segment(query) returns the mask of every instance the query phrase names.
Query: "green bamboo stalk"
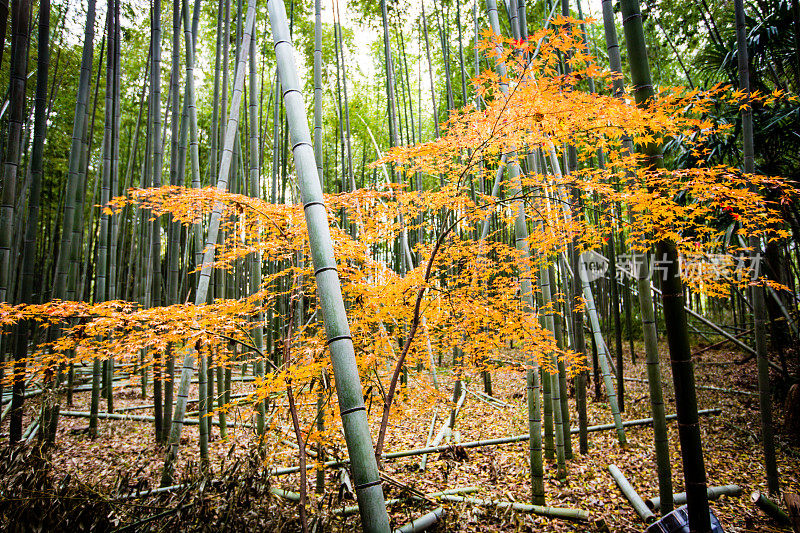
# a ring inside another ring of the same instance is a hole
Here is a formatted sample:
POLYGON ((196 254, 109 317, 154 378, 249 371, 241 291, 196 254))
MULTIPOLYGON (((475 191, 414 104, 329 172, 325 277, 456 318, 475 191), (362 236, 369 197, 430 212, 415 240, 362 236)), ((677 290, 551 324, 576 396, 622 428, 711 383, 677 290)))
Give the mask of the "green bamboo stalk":
POLYGON ((54 298, 65 298, 67 291, 67 280, 69 273, 75 215, 76 208, 75 199, 79 189, 79 171, 81 167, 83 138, 86 130, 85 125, 85 116, 88 98, 92 65, 95 17, 95 0, 88 0, 84 39, 81 63, 81 69, 76 100, 71 146, 69 158, 67 184, 63 209, 60 244, 58 250, 58 258, 56 262, 53 294, 54 298))
MULTIPOLYGON (((558 479, 566 479, 567 471, 565 459, 564 436, 564 426, 562 422, 562 414, 558 373, 558 363, 555 354, 549 354, 550 362, 553 366, 553 370, 544 370, 548 375, 545 379, 549 380, 552 403, 554 423, 555 446, 557 461, 557 470, 556 475, 558 479)), ((539 274, 539 288, 542 295, 543 305, 549 307, 543 316, 546 329, 556 338, 555 333, 553 301, 548 266, 541 266, 539 274)))
MULTIPOLYGON (((196 351, 194 346, 188 345, 182 349, 183 361, 180 380, 180 385, 174 412, 162 480, 162 486, 170 485, 173 475, 174 462, 177 456, 190 385, 194 370, 196 351)), ((246 61, 249 46, 244 48, 237 61, 234 87, 217 183, 217 188, 222 191, 227 191, 235 138, 238 127, 240 109, 244 84, 246 61)), ((214 207, 210 218, 202 266, 195 295, 195 305, 204 305, 207 299, 213 259, 218 237, 222 210, 222 205, 218 202, 214 207)), ((251 0, 248 5, 247 20, 242 38, 244 42, 249 43, 255 23, 255 1, 251 0)))
MULTIPOLYGON (((113 14, 113 7, 107 12, 107 29, 106 78, 102 174, 101 205, 105 205, 111 200, 113 147, 116 134, 115 129, 115 112, 114 91, 115 77, 114 60, 115 46, 114 42, 115 34, 115 24, 113 14)), ((108 281, 109 255, 111 236, 111 222, 110 215, 103 210, 100 220, 100 233, 97 249, 97 274, 95 282, 95 303, 108 300, 110 285, 108 281)), ((105 393, 107 401, 108 412, 113 412, 113 396, 111 382, 113 368, 109 357, 105 362, 106 375, 105 380, 108 384, 105 393)), ((96 415, 98 406, 92 405, 92 412, 96 415)), ((92 421, 96 429, 96 419, 92 421)), ((74 238, 73 242, 78 240, 74 238)))
POLYGON ((346 151, 346 158, 347 164, 345 177, 348 181, 348 186, 350 191, 356 191, 356 185, 353 170, 349 104, 347 85, 347 75, 343 44, 338 1, 334 1, 336 11, 335 28, 335 36, 338 36, 338 45, 336 48, 340 57, 342 76, 343 100, 344 130, 344 139, 346 151))
POLYGON ((579 274, 582 283, 584 299, 586 302, 586 312, 588 316, 592 332, 597 348, 599 361, 602 371, 604 384, 608 401, 617 430, 617 437, 620 445, 624 447, 627 445, 626 437, 620 414, 617 406, 614 385, 609 366, 607 349, 601 333, 599 321, 591 288, 584 276, 579 274))
MULTIPOLYGON (((614 324, 617 390, 617 400, 621 412, 625 412, 624 360, 623 362, 621 321, 619 305, 619 297, 616 279, 617 274, 615 240, 615 229, 613 224, 608 235, 608 255, 611 280, 610 287, 611 311, 614 324)), ((597 153, 598 159, 598 168, 605 169, 605 155, 602 149, 598 149, 597 153)), ((585 24, 581 24, 582 39, 588 53, 588 39, 585 24)), ((584 20, 581 1, 577 0, 578 19, 584 20)), ((594 78, 589 78, 589 91, 594 94, 596 91, 594 78)))
MULTIPOLYGON (((571 434, 568 430, 569 426, 569 408, 567 395, 566 366, 564 361, 560 359, 557 361, 559 398, 560 398, 559 406, 561 413, 561 418, 563 431, 564 449, 564 457, 568 460, 573 458, 573 454, 571 434)), ((552 313, 554 330, 553 331, 559 349, 563 350, 566 348, 564 344, 564 334, 561 316, 556 312, 552 313)), ((549 281, 551 288, 551 294, 553 289, 556 285, 555 265, 551 262, 548 268, 549 281)), ((555 306, 558 301, 553 301, 551 296, 551 300, 555 306)))
MULTIPOLYGON (((22 262, 22 274, 19 299, 20 303, 33 303, 36 242, 40 205, 43 169, 43 155, 47 116, 47 88, 50 57, 49 43, 50 25, 50 0, 40 0, 38 37, 37 80, 35 102, 34 137, 31 161, 31 180, 29 188, 28 206, 22 262)), ((10 442, 17 442, 21 439, 22 411, 25 394, 25 360, 28 348, 28 341, 34 324, 26 321, 19 324, 16 329, 15 348, 14 379, 12 386, 12 400, 9 406, 15 413, 10 424, 10 442)))
MULTIPOLYGON (((257 60, 256 31, 254 27, 249 45, 249 100, 250 144, 249 195, 257 199, 260 194, 260 183, 259 140, 258 136, 259 130, 257 108, 258 104, 257 93, 257 60)), ((250 285, 249 290, 252 295, 261 289, 262 271, 262 259, 260 253, 256 252, 249 258, 250 264, 250 285)), ((256 325, 252 331, 253 344, 259 351, 263 353, 263 313, 258 312, 254 318, 256 325)), ((264 402, 259 402, 257 412, 257 422, 258 432, 262 437, 265 433, 265 407, 264 402)), ((260 359, 256 361, 255 374, 259 376, 264 376, 264 361, 260 359)))
MULTIPOLYGON (((772 411, 769 372, 769 366, 767 357, 766 326, 768 319, 763 285, 759 284, 751 286, 751 296, 754 313, 754 334, 757 356, 759 395, 759 405, 764 458, 768 489, 773 496, 780 493, 780 483, 777 469, 772 421, 772 411)), ((750 101, 749 65, 747 43, 747 31, 743 0, 734 0, 736 27, 739 88, 745 92, 745 106, 740 106, 742 119, 744 173, 750 175, 755 173, 752 107, 750 101)), ((752 236, 749 243, 752 253, 761 255, 760 237, 752 236)))
MULTIPOLYGON (((161 106, 161 43, 162 39, 161 16, 161 0, 154 0, 151 21, 151 38, 153 42, 152 65, 151 104, 152 129, 150 139, 151 151, 149 164, 151 168, 150 178, 152 187, 160 187, 162 183, 163 159, 162 117, 161 106)), ((150 247, 148 261, 150 265, 151 278, 146 289, 151 293, 151 306, 156 307, 162 305, 161 246, 161 221, 154 217, 150 224, 150 247)), ((162 410, 162 427, 160 431, 162 443, 167 434, 165 422, 171 415, 172 403, 166 403, 167 397, 172 397, 169 389, 172 385, 171 375, 165 376, 166 365, 160 366, 157 362, 163 395, 165 401, 162 410)), ((172 93, 170 89, 168 100, 172 93)), ((158 360, 163 360, 160 355, 158 360)), ((174 357, 170 353, 169 358, 174 357)))
POLYGON ((314 151, 316 164, 321 188, 324 189, 323 156, 323 140, 322 117, 323 98, 322 79, 322 34, 321 9, 321 0, 315 0, 314 53, 314 151))
MULTIPOLYGON (((181 28, 181 0, 172 0, 172 19, 171 74, 170 79, 172 99, 171 104, 171 135, 169 181, 170 185, 175 186, 181 184, 183 175, 179 176, 179 164, 180 150, 179 146, 180 136, 180 100, 179 96, 180 86, 180 50, 181 28)), ((165 305, 171 305, 177 303, 178 297, 178 286, 181 224, 168 215, 167 220, 168 243, 166 252, 167 258, 167 283, 165 305)), ((171 412, 171 400, 169 403, 171 412)))
MULTIPOLYGON (((535 358, 529 357, 527 363, 529 367, 526 374, 526 382, 530 433, 538 438, 541 432, 541 423, 539 419, 540 401, 539 392, 536 384, 539 371, 538 364, 535 358)), ((536 504, 543 504, 544 500, 543 467, 541 449, 541 439, 534 438, 529 441, 529 450, 531 469, 531 479, 532 501, 536 504)), ((526 261, 530 255, 525 209, 524 202, 520 199, 514 204, 517 214, 515 218, 515 241, 517 249, 521 251, 526 261)), ((520 277, 520 287, 526 314, 532 317, 534 305, 531 281, 532 277, 526 262, 520 277)), ((509 196, 521 198, 520 170, 515 152, 508 155, 508 163, 507 167, 512 188, 509 192, 509 196)), ((500 34, 499 20, 497 14, 497 6, 495 0, 487 0, 487 9, 492 31, 496 34, 500 34)), ((503 80, 506 76, 505 64, 497 63, 498 73, 503 80)), ((507 84, 501 82, 501 89, 505 95, 509 94, 507 84)))
POLYGON ((303 202, 317 284, 317 290, 333 365, 334 375, 348 451, 353 464, 353 477, 364 530, 370 532, 389 532, 389 524, 368 425, 352 340, 342 297, 329 231, 327 213, 323 201, 301 92, 296 69, 284 5, 281 0, 273 0, 268 5, 283 95, 292 141, 294 159, 303 202))
POLYGON ((671 462, 669 456, 669 445, 666 424, 664 417, 665 409, 662 390, 660 364, 650 277, 649 261, 645 253, 634 255, 639 261, 637 276, 638 290, 645 348, 645 354, 647 369, 647 378, 652 414, 654 418, 654 444, 659 482, 659 492, 664 510, 667 514, 673 509, 672 496, 671 462))
MULTIPOLYGON (((689 525, 692 530, 703 533, 711 529, 706 488, 706 478, 697 408, 696 392, 686 318, 683 302, 683 289, 679 271, 677 247, 673 241, 662 240, 657 244, 657 255, 666 261, 665 277, 662 281, 664 315, 675 390, 676 407, 679 419, 679 432, 688 505, 689 525)), ((654 95, 640 9, 638 0, 621 0, 624 30, 636 105, 648 105, 654 95)), ((650 165, 657 167, 663 164, 660 146, 649 144, 640 148, 648 156, 650 165)))
MULTIPOLYGON (((655 308, 652 295, 649 264, 647 254, 635 254, 635 264, 639 266, 637 271, 633 273, 636 277, 645 349, 651 410, 654 421, 654 444, 659 484, 659 493, 663 503, 663 509, 666 514, 673 509, 671 468, 662 389, 655 316, 655 308)), ((621 59, 617 36, 614 12, 610 0, 603 0, 602 5, 605 36, 611 69, 616 72, 622 73, 621 59)), ((621 97, 623 90, 623 80, 618 78, 613 81, 615 93, 621 97)), ((626 139, 625 144, 626 150, 632 150, 632 143, 626 139)), ((626 312, 629 319, 630 311, 629 307, 626 312)))
MULTIPOLYGON (((383 34, 386 76, 386 88, 388 105, 390 144, 392 148, 400 145, 399 141, 396 118, 397 115, 394 88, 395 84, 394 79, 394 71, 388 27, 388 18, 386 4, 386 0, 381 0, 381 4, 383 27, 383 34)), ((407 234, 404 227, 404 221, 402 215, 398 215, 398 221, 401 227, 399 239, 401 248, 401 272, 407 272, 414 268, 413 262, 408 245, 408 241, 407 234)), ((401 183, 401 177, 395 173, 394 165, 390 162, 388 166, 390 173, 392 182, 401 183)))
MULTIPOLYGON (((121 109, 121 39, 120 6, 119 0, 114 0, 114 45, 113 49, 114 63, 114 82, 113 86, 114 96, 114 135, 112 139, 111 182, 111 195, 115 196, 123 193, 119 189, 119 163, 120 141, 121 109)), ((117 214, 111 214, 111 230, 109 250, 108 292, 107 296, 109 300, 115 300, 122 296, 117 289, 118 278, 117 273, 118 256, 119 222, 121 216, 117 214)), ((109 403, 109 409, 113 411, 113 403, 109 403)), ((113 373, 113 358, 111 369, 113 373)), ((113 402, 113 396, 110 396, 111 402, 113 402)))
MULTIPOLYGON (((314 152, 317 171, 320 183, 320 190, 324 190, 323 155, 323 137, 322 118, 323 102, 322 79, 322 39, 321 0, 315 0, 314 53, 314 152)), ((326 376, 324 372, 320 375, 320 385, 317 395, 317 429, 321 434, 325 428, 325 409, 324 386, 326 376)), ((318 495, 325 492, 325 472, 320 468, 316 473, 315 490, 318 495)), ((317 448, 318 461, 325 461, 325 453, 324 446, 320 443, 317 448)))

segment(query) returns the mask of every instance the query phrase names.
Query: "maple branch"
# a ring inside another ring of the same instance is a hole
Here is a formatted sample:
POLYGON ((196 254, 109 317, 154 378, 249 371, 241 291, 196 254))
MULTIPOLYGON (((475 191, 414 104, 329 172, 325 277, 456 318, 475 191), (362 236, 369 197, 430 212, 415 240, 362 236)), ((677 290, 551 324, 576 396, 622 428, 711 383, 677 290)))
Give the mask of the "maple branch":
POLYGON ((435 258, 446 238, 457 226, 464 216, 454 222, 441 233, 437 239, 432 250, 426 266, 423 284, 417 291, 411 327, 395 367, 384 402, 384 409, 379 432, 375 447, 375 456, 379 466, 381 464, 381 456, 389 419, 390 409, 402 368, 420 321, 420 310, 427 284, 430 279, 435 258))
MULTIPOLYGON (((281 370, 267 357, 266 357, 262 350, 258 349, 257 347, 242 340, 222 333, 213 333, 213 334, 230 342, 237 343, 250 349, 256 352, 271 366, 273 370, 277 371, 281 370)), ((191 328, 200 331, 206 331, 201 328, 197 327, 193 327, 191 328)))
MULTIPOLYGON (((306 474, 306 442, 303 437, 299 421, 297 409, 291 384, 291 378, 287 376, 286 381, 287 398, 293 426, 299 450, 300 476, 299 493, 300 491, 299 511, 302 528, 303 533, 308 533, 308 521, 306 511, 307 485, 306 474)), ((289 296, 289 312, 287 329, 283 345, 283 360, 288 362, 290 357, 293 331, 292 326, 294 322, 295 306, 294 297, 289 296)))

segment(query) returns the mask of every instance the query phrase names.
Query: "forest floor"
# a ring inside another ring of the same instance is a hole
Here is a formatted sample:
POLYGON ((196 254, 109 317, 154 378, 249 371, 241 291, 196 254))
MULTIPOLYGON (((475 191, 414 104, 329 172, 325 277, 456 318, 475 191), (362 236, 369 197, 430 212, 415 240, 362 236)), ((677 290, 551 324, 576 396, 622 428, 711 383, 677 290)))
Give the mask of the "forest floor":
MULTIPOLYGON (((510 511, 475 507, 465 503, 412 501, 405 499, 389 508, 393 525, 400 526, 442 504, 448 512, 437 531, 595 531, 595 521, 602 518, 612 532, 643 531, 645 527, 621 493, 607 469, 610 464, 617 465, 644 499, 658 495, 651 426, 627 428, 628 448, 620 448, 614 430, 589 433, 589 455, 579 455, 577 434, 572 437, 574 456, 568 463, 568 479, 558 482, 553 461, 545 461, 545 495, 549 506, 582 509, 590 513, 590 522, 577 523, 510 511)), ((105 501, 113 501, 120 525, 140 520, 178 503, 149 504, 155 497, 131 500, 116 500, 136 484, 140 490, 158 487, 165 450, 155 444, 152 423, 101 419, 97 438, 93 440, 80 430, 89 424, 86 418, 62 417, 55 445, 47 457, 57 478, 68 476, 105 501)), ((712 508, 727 533, 784 530, 751 504, 749 496, 754 490, 766 491, 757 396, 700 389, 697 394, 700 409, 721 408, 721 414, 700 417, 708 485, 739 484, 743 495, 712 501, 712 508)), ((386 461, 383 469, 390 479, 424 493, 471 485, 480 489, 472 497, 525 503, 530 501, 528 442, 459 450, 429 456, 426 472, 417 472, 420 456, 386 461)), ((492 406, 467 394, 453 437, 463 442, 527 434, 524 373, 506 368, 493 372, 494 396, 509 406, 492 406)), ((452 375, 440 370, 441 393, 432 390, 428 373, 411 373, 411 380, 395 405, 386 441, 386 452, 425 447, 434 408, 438 411, 437 430, 448 408, 446 399, 452 394, 452 375)), ((707 351, 696 359, 696 383, 756 393, 757 387, 754 359, 738 365, 744 355, 724 349, 707 351)), ((338 517, 333 512, 354 501, 339 501, 340 488, 336 470, 327 472, 328 497, 318 498, 313 494, 314 474, 309 472, 310 516, 320 518, 318 530, 358 531, 358 516, 338 517)), ((221 439, 215 426, 210 451, 213 471, 219 473, 238 459, 253 458, 256 439, 253 428, 229 428, 227 438, 221 439)), ((800 493, 800 442, 783 431, 783 404, 774 408, 779 470, 783 491, 800 493)), ((266 444, 266 468, 297 465, 297 450, 280 441, 294 439, 284 397, 271 423, 279 429, 266 444)), ((624 420, 648 418, 651 411, 645 382, 627 381, 624 420)), ((177 471, 190 477, 199 461, 197 425, 184 428, 177 471)), ((684 490, 676 421, 668 422, 674 492, 684 490)), ((149 403, 139 397, 139 384, 123 381, 114 394, 116 410, 149 403)), ((611 423, 612 418, 605 400, 595 398, 592 384, 588 393, 589 425, 611 423)), ((665 344, 660 347, 667 414, 675 413, 670 366, 665 344)), ((309 428, 314 417, 313 394, 301 395, 301 427, 309 428)), ((179 513, 147 524, 154 530, 182 530, 179 513)), ((296 474, 269 478, 272 486, 296 492, 300 478, 296 474)), ((375 386, 368 419, 375 434, 380 423, 381 401, 375 386)), ((271 497, 269 504, 287 516, 296 515, 295 503, 271 497)), ((645 379, 644 363, 632 364, 626 354, 625 377, 645 379)), ((90 393, 77 393, 71 411, 88 411, 90 393)), ((391 483, 383 483, 387 498, 403 497, 404 491, 391 483)), ((229 418, 252 418, 249 406, 229 411, 229 418)), ((479 375, 466 376, 468 389, 483 391, 479 375)), ((266 530, 298 530, 297 521, 290 520, 266 530)), ((233 392, 251 391, 253 384, 234 381, 233 392)), ((571 397, 571 427, 577 427, 575 404, 571 397)), ((344 456, 342 439, 328 444, 344 456)), ((128 414, 151 415, 152 410, 131 410, 128 414)), ((8 422, 4 420, 0 432, 7 439, 8 422)), ((35 414, 35 402, 29 402, 28 415, 35 414)), ((224 494, 207 496, 224 500, 224 494)))

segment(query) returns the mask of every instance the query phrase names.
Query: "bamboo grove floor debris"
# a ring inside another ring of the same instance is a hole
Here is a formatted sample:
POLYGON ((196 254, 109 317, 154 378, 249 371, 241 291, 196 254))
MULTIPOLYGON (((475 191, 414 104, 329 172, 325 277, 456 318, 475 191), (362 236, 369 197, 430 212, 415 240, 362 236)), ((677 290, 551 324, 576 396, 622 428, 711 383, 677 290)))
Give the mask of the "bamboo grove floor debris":
MULTIPOLYGON (((423 519, 435 531, 523 531, 562 532, 609 531, 643 531, 644 524, 616 486, 607 466, 616 463, 644 500, 658 495, 646 383, 630 380, 626 392, 626 411, 622 415, 629 441, 628 450, 620 449, 605 399, 589 398, 590 452, 569 460, 567 481, 555 479, 555 464, 545 461, 546 506, 566 511, 559 519, 535 513, 542 510, 531 506, 527 459, 527 432, 523 372, 504 366, 493 373, 493 398, 485 402, 468 393, 456 423, 461 441, 426 447, 433 412, 450 413, 453 381, 448 368, 438 368, 440 392, 435 391, 425 370, 398 397, 387 436, 384 467, 387 478, 401 483, 384 483, 393 528, 418 527, 423 519), (418 472, 419 453, 429 453, 426 472, 418 472), (415 489, 411 495, 398 484, 415 489), (471 489, 465 496, 457 487, 471 489)), ((179 494, 195 494, 193 501, 223 501, 230 489, 223 486, 203 489, 186 477, 200 464, 197 450, 198 426, 187 427, 176 471, 189 486, 178 492, 158 489, 164 451, 155 445, 150 417, 131 414, 129 407, 151 403, 139 397, 138 384, 122 379, 114 397, 120 413, 102 417, 97 440, 79 430, 87 425, 89 393, 76 393, 74 406, 61 405, 67 415, 60 421, 56 443, 49 460, 54 475, 70 477, 94 494, 137 518, 118 523, 119 528, 147 519, 141 527, 155 529, 187 517, 192 508, 177 510, 179 494), (164 497, 175 504, 163 508, 164 497)), ((697 390, 701 408, 708 411, 701 419, 709 486, 738 485, 745 494, 767 490, 762 477, 757 398, 716 389, 751 390, 756 389, 752 360, 742 365, 696 367, 698 384, 710 388, 697 390)), ((264 445, 260 472, 269 482, 270 505, 285 518, 297 512, 297 449, 286 443, 290 424, 285 408, 278 408, 272 419, 273 430, 264 445)), ((251 411, 245 403, 230 406, 228 437, 222 440, 215 425, 210 445, 213 480, 233 464, 255 458, 251 411)), ((318 530, 350 532, 360 528, 354 500, 339 500, 339 470, 326 470, 328 495, 321 497, 309 486, 309 516, 321 520, 318 530)), ((768 515, 745 497, 726 493, 711 503, 726 531, 790 531, 789 526, 768 515)), ((790 435, 782 430, 781 411, 776 409, 781 479, 785 492, 800 493, 800 454, 790 435)), ((675 489, 683 489, 676 423, 668 423, 675 489)), ((661 345, 667 412, 675 412, 666 347, 661 345)), ((712 348, 703 354, 705 362, 741 360, 741 353, 712 348)), ((330 463, 339 465, 346 456, 341 437, 326 443, 330 463)), ((646 374, 644 364, 632 365, 626 353, 625 376, 642 380, 646 374)), ((464 376, 467 389, 484 398, 480 374, 464 376)), ((299 410, 305 428, 314 420, 314 406, 306 405, 299 410)), ((238 381, 232 393, 242 395, 254 390, 252 381, 238 381)), ((26 425, 37 415, 36 398, 26 403, 26 425)), ((376 430, 381 409, 372 407, 370 425, 376 430)), ((574 402, 571 398, 570 427, 577 427, 574 402)), ((195 386, 189 397, 198 397, 195 386)), ((8 431, 4 420, 0 433, 8 431)))

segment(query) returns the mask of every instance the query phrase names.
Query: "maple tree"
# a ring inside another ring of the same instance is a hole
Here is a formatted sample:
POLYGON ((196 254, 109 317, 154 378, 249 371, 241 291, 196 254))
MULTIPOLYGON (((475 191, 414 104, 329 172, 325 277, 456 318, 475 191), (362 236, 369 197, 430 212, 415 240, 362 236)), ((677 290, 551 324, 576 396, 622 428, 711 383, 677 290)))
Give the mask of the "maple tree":
MULTIPOLYGON (((481 46, 490 56, 500 43, 505 53, 498 58, 509 66, 509 79, 502 79, 489 70, 473 81, 488 103, 481 111, 469 108, 452 113, 441 138, 417 146, 392 149, 378 164, 391 161, 404 171, 449 175, 448 185, 436 191, 412 192, 398 186, 325 196, 331 213, 343 208, 358 227, 358 240, 334 226, 332 233, 344 288, 348 297, 362 372, 382 363, 391 351, 390 340, 373 334, 388 324, 390 330, 412 321, 411 291, 425 284, 430 289, 419 306, 427 321, 434 352, 461 338, 469 361, 479 365, 509 340, 523 352, 536 354, 543 366, 550 365, 545 353, 560 353, 576 373, 583 363, 568 352, 555 347, 553 339, 535 323, 529 323, 520 315, 515 278, 525 260, 533 270, 565 250, 566 243, 577 237, 587 250, 599 244, 619 213, 597 209, 593 220, 569 218, 567 204, 557 196, 558 189, 576 187, 596 197, 595 205, 626 205, 630 214, 623 218, 630 247, 643 249, 663 238, 673 238, 686 253, 714 252, 726 230, 707 223, 715 215, 730 213, 740 224, 742 234, 781 239, 788 235, 777 223, 780 211, 747 185, 779 192, 779 202, 794 202, 798 192, 780 178, 742 175, 738 170, 719 166, 674 170, 648 170, 622 148, 623 132, 642 145, 692 130, 708 135, 726 130, 701 118, 714 98, 742 98, 720 86, 712 90, 663 89, 649 108, 636 107, 628 100, 582 92, 575 87, 586 77, 610 83, 614 76, 601 70, 584 50, 576 33, 541 29, 524 43, 487 34, 481 46), (524 201, 531 206, 529 242, 537 257, 523 259, 514 248, 498 241, 474 241, 472 231, 494 210, 511 225, 510 197, 500 200, 485 195, 474 202, 464 188, 464 176, 477 171, 479 158, 487 178, 493 162, 513 147, 573 145, 586 163, 601 148, 609 158, 605 170, 586 166, 568 175, 527 173, 522 180, 524 201), (413 253, 430 261, 432 269, 453 279, 432 276, 424 283, 425 261, 401 278, 376 258, 373 250, 422 224, 445 208, 459 217, 438 254, 430 258, 433 245, 420 243, 413 253), (572 73, 565 77, 554 72, 560 53, 571 52, 572 73), (514 86, 508 98, 499 93, 499 84, 514 86), (538 55, 531 61, 520 60, 538 49, 538 55), (399 225, 399 215, 415 224, 399 225)), ((2 324, 7 327, 22 320, 64 326, 63 335, 52 343, 42 343, 30 359, 31 372, 42 374, 68 363, 79 363, 98 354, 113 354, 122 365, 135 366, 141 349, 152 356, 172 344, 199 343, 219 350, 225 365, 230 340, 251 348, 252 315, 266 311, 281 294, 268 289, 278 277, 303 281, 301 292, 313 301, 312 269, 307 263, 262 277, 262 290, 244 299, 224 300, 205 306, 182 304, 144 309, 127 302, 89 303, 55 301, 39 305, 2 305, 2 324)), ((219 248, 213 268, 231 268, 235 261, 257 252, 265 261, 291 261, 309 246, 301 206, 283 205, 220 190, 166 186, 156 189, 132 189, 128 198, 116 198, 106 209, 110 214, 133 202, 156 217, 168 215, 189 227, 220 202, 225 206, 221 218, 227 239, 219 248)), ((319 329, 310 323, 292 334, 306 356, 280 368, 296 383, 308 383, 325 366, 319 329)), ((701 277, 688 280, 714 296, 729 289, 729 284, 701 277)), ((263 378, 262 398, 273 392, 286 377, 276 374, 263 378)), ((408 362, 426 361, 422 341, 416 340, 408 362)), ((557 19, 554 25, 579 24, 577 20, 557 19)), ((766 105, 783 96, 778 93, 764 98, 766 105)), ((697 150, 702 151, 703 134, 696 137, 697 150)))

